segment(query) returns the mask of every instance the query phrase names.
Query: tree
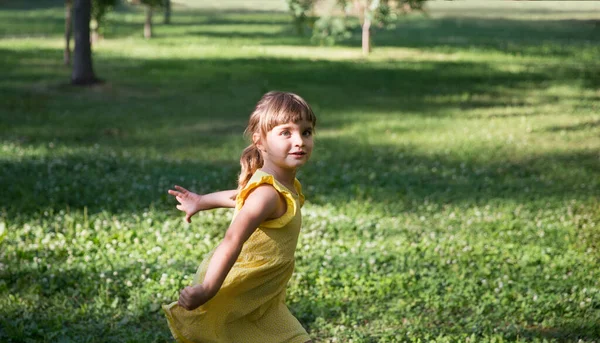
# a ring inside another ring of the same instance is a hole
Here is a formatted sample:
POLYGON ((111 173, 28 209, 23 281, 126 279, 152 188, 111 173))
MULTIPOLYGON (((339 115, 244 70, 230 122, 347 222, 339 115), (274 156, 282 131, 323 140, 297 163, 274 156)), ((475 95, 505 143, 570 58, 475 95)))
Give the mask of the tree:
POLYGON ((302 36, 304 35, 304 27, 306 23, 310 13, 313 9, 316 1, 314 0, 286 0, 287 5, 289 10, 292 15, 293 20, 297 33, 302 36))
POLYGON ((147 40, 148 39, 152 37, 152 20, 153 10, 152 6, 148 5, 146 5, 146 14, 144 28, 144 36, 147 40))
MULTIPOLYGON (((97 42, 99 38, 100 27, 106 13, 116 5, 117 0, 92 0, 91 11, 91 21, 90 25, 91 29, 91 38, 92 42, 97 42)), ((70 42, 72 34, 72 22, 73 0, 65 0, 65 38, 64 61, 65 66, 71 64, 71 55, 70 42)))
POLYGON ((313 40, 323 44, 333 44, 336 40, 349 37, 350 33, 347 17, 356 17, 361 25, 362 39, 362 50, 364 55, 368 55, 371 50, 371 37, 374 27, 390 27, 399 15, 415 10, 423 10, 423 6, 427 0, 336 0, 332 1, 322 0, 286 0, 290 11, 293 15, 296 26, 305 24, 308 20, 308 13, 318 5, 325 8, 329 7, 311 26, 313 30, 313 40), (330 6, 323 5, 323 3, 334 3, 330 6))
POLYGON ((92 5, 91 0, 74 0, 73 11, 74 18, 73 23, 75 48, 74 48, 72 72, 71 79, 71 83, 75 85, 88 85, 96 83, 100 81, 95 75, 92 64, 92 59, 90 37, 90 29, 91 9, 92 5))
POLYGON ((164 24, 168 24, 167 25, 171 23, 171 0, 164 0, 164 24))
POLYGON ((71 62, 71 56, 70 43, 72 32, 72 0, 65 0, 65 47, 63 60, 65 65, 69 65, 71 62))
POLYGON ((104 26, 104 21, 106 14, 116 6, 118 0, 92 0, 91 27, 91 34, 92 42, 97 42, 101 37, 101 33, 104 26))
MULTIPOLYGON (((146 10, 146 14, 144 28, 144 37, 148 39, 152 37, 153 33, 152 32, 152 20, 153 12, 155 8, 164 7, 168 5, 164 0, 127 0, 130 4, 137 5, 141 4, 145 6, 146 10)), ((169 11, 170 9, 170 1, 169 3, 169 11)))

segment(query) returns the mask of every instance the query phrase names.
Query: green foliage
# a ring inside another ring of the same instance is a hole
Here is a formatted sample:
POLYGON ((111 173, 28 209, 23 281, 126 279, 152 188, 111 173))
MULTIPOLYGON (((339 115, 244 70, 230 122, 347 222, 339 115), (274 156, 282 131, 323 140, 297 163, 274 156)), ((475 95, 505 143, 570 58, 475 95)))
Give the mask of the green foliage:
POLYGON ((311 13, 316 2, 316 0, 285 0, 288 7, 290 13, 292 14, 293 20, 297 33, 302 36, 304 35, 305 27, 308 23, 308 19, 311 13))
POLYGON ((101 32, 104 25, 103 25, 106 13, 114 9, 118 2, 118 0, 92 0, 92 9, 91 13, 92 23, 93 27, 96 31, 101 32))
MULTIPOLYGON (((360 0, 356 1, 342 0, 337 0, 336 5, 332 9, 332 13, 326 14, 317 19, 313 27, 313 32, 312 41, 324 45, 332 45, 337 41, 348 39, 353 31, 352 22, 348 22, 348 17, 358 17, 362 26, 362 21, 367 17, 371 22, 371 26, 389 29, 393 28, 395 23, 400 15, 414 10, 418 10, 422 11, 426 0, 360 0), (336 14, 338 11, 344 13, 343 17, 336 14)), ((293 13, 306 13, 316 3, 313 1, 307 1, 304 7, 297 6, 294 8, 302 8, 293 13)), ((289 1, 294 3, 297 1, 289 1)))
POLYGON ((320 45, 333 45, 337 41, 350 38, 351 34, 344 19, 339 17, 321 17, 315 21, 313 28, 313 34, 310 40, 320 45))
POLYGON ((563 3, 539 4, 538 10, 513 10, 517 2, 486 2, 477 6, 505 6, 503 10, 485 8, 474 18, 471 2, 457 2, 469 16, 433 11, 429 20, 417 16, 398 23, 395 29, 378 33, 379 48, 367 60, 347 42, 328 48, 309 46, 309 39, 290 35, 288 13, 200 10, 177 14, 173 25, 158 27, 158 39, 147 42, 136 33, 144 15, 141 8, 118 9, 108 16, 105 35, 110 38, 95 48, 95 67, 111 82, 79 90, 63 85, 70 71, 61 66, 64 10, 60 5, 0 11, 0 58, 6 77, 0 79, 0 235, 0 319, 0 342, 172 342, 159 305, 175 300, 178 291, 191 280, 200 259, 221 240, 230 221, 231 210, 207 211, 186 224, 165 190, 177 183, 199 192, 234 188, 239 155, 246 143, 242 137, 250 110, 265 90, 279 89, 297 92, 311 103, 319 119, 313 160, 298 174, 307 197, 295 271, 288 288, 288 304, 316 342, 598 342, 600 318, 600 202, 600 160, 600 103, 600 40, 593 22, 598 19, 598 3, 587 2, 567 7, 563 3))

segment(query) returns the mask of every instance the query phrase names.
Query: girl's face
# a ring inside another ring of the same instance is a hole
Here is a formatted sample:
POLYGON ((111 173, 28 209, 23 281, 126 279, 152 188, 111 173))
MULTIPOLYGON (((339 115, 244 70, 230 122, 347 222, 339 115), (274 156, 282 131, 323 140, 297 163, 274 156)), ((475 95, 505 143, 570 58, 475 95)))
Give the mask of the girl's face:
POLYGON ((305 120, 295 123, 292 122, 276 126, 268 132, 263 140, 259 141, 257 145, 262 152, 265 164, 269 163, 283 169, 295 169, 301 166, 307 162, 311 155, 313 147, 313 127, 311 122, 305 120))

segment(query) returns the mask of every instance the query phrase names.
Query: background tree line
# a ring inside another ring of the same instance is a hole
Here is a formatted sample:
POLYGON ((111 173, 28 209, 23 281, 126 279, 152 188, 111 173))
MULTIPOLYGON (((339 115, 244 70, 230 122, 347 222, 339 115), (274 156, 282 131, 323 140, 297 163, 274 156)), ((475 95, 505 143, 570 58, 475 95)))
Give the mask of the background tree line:
POLYGON ((374 30, 392 28, 399 16, 414 11, 423 11, 426 0, 286 0, 290 12, 298 34, 304 35, 306 30, 312 31, 312 39, 315 43, 330 45, 341 39, 350 38, 356 22, 360 25, 363 55, 368 55, 372 49, 371 37, 374 30))
MULTIPOLYGON (((392 27, 398 16, 415 10, 422 11, 426 0, 285 0, 298 34, 304 35, 307 30, 312 32, 312 42, 330 45, 341 39, 349 38, 352 34, 356 22, 360 26, 363 54, 368 55, 372 47, 372 33, 376 28, 383 29, 392 27)), ((91 45, 100 38, 106 14, 116 6, 119 0, 65 0, 65 39, 64 62, 68 65, 73 59, 71 83, 75 85, 88 85, 100 82, 94 73, 92 61, 91 45), (70 40, 73 32, 75 44, 73 58, 71 58, 70 40)), ((164 23, 169 25, 171 13, 171 0, 124 0, 127 4, 144 6, 146 13, 144 27, 144 35, 147 39, 152 37, 152 17, 155 10, 160 8, 164 10, 164 23)))

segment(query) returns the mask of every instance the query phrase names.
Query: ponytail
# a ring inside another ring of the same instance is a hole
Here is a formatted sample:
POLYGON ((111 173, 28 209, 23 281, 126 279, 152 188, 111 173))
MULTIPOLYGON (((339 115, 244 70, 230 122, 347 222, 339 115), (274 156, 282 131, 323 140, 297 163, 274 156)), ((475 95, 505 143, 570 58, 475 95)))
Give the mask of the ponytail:
POLYGON ((238 185, 238 189, 241 189, 246 186, 248 182, 256 171, 263 166, 263 160, 259 150, 253 143, 247 147, 243 151, 240 159, 241 171, 239 176, 238 185))

